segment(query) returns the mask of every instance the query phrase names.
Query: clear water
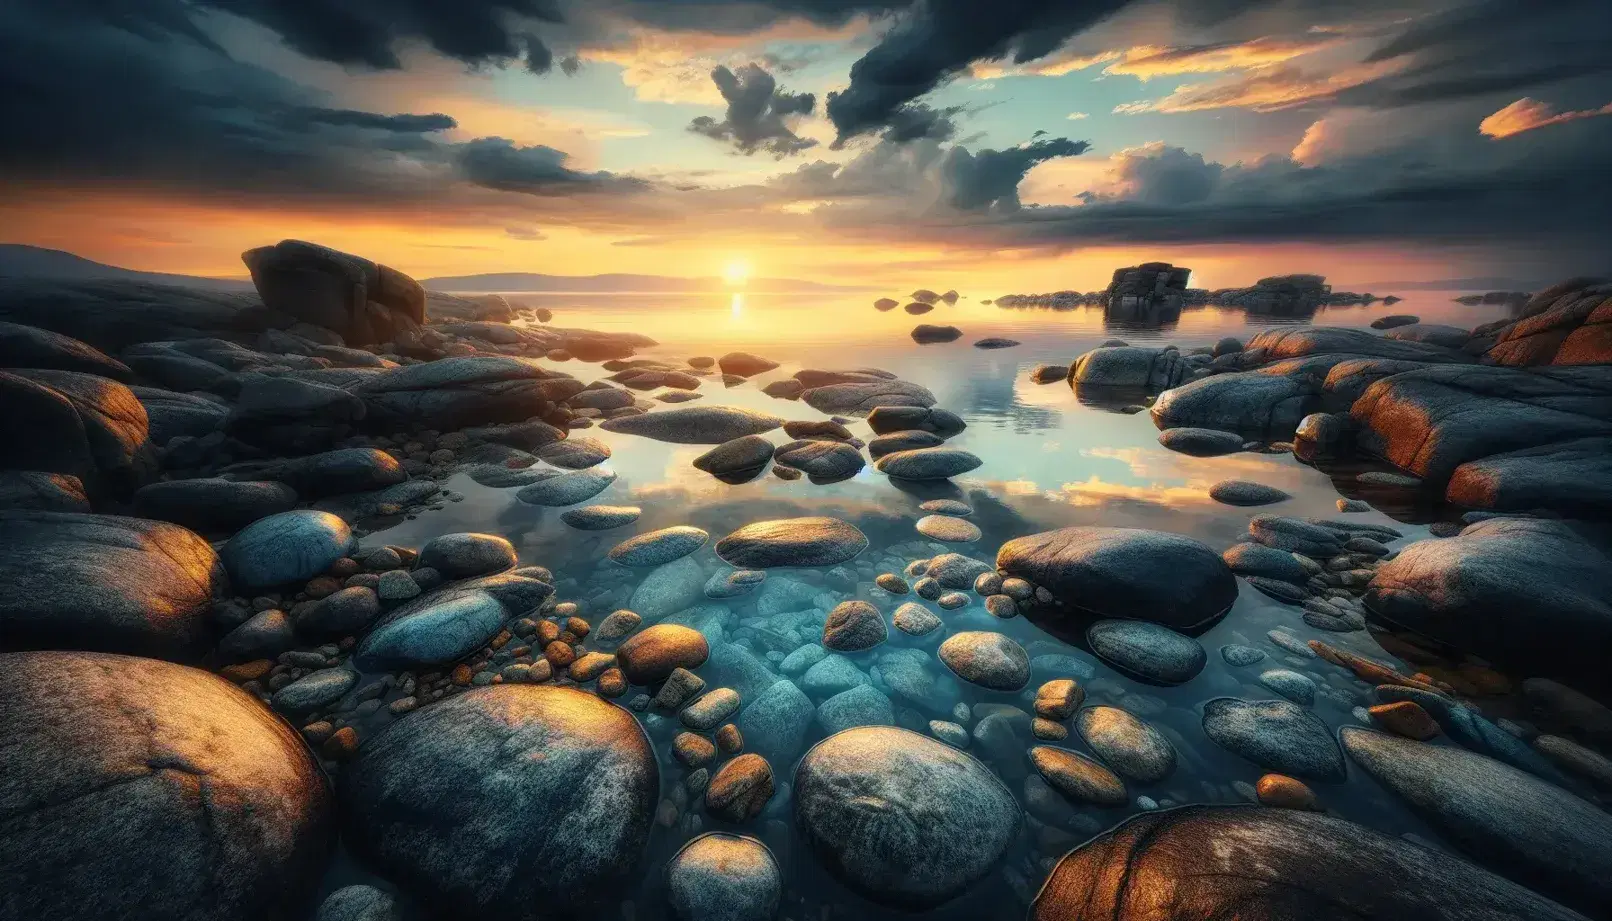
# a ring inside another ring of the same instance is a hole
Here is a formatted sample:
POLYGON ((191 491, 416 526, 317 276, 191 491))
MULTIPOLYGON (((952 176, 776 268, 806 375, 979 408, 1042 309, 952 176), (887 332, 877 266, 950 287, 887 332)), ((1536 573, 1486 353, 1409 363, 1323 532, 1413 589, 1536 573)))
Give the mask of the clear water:
MULTIPOLYGON (((753 520, 827 514, 852 521, 868 535, 872 546, 845 569, 855 586, 821 570, 773 570, 769 577, 813 584, 823 610, 846 597, 874 598, 888 615, 895 602, 871 586, 872 576, 941 552, 955 551, 989 561, 1004 540, 1074 523, 1151 528, 1191 535, 1220 550, 1238 539, 1256 512, 1337 518, 1338 490, 1329 476, 1278 452, 1200 459, 1163 450, 1147 414, 1128 415, 1081 404, 1064 383, 1034 385, 1027 374, 1038 363, 1065 364, 1109 338, 1191 347, 1285 323, 1364 327, 1378 316, 1410 312, 1429 322, 1469 327, 1505 316, 1504 306, 1466 307, 1449 301, 1455 292, 1435 292, 1385 306, 1324 309, 1312 317, 1258 318, 1219 308, 1189 309, 1168 329, 1105 325, 1102 310, 1009 310, 966 299, 920 317, 875 311, 867 297, 518 295, 525 304, 553 309, 552 326, 644 332, 662 343, 638 355, 672 361, 745 349, 781 362, 781 367, 733 389, 706 378, 699 405, 727 404, 805 420, 823 416, 803 403, 768 398, 759 387, 803 368, 879 367, 925 386, 969 424, 950 444, 981 456, 984 466, 947 487, 912 494, 871 469, 831 486, 765 476, 743 485, 723 484, 689 465, 707 447, 674 445, 592 429, 583 433, 610 444, 617 481, 589 503, 639 505, 645 512, 637 525, 597 534, 569 529, 555 510, 523 505, 507 490, 483 488, 461 474, 448 485, 465 497, 365 539, 416 546, 442 533, 485 530, 511 539, 525 564, 548 566, 557 576, 560 600, 579 602, 592 622, 617 609, 642 575, 605 561, 606 551, 629 535, 681 523, 703 527, 716 539, 753 520), (946 494, 966 500, 985 536, 973 544, 936 545, 913 531, 921 500, 946 494), (1283 504, 1250 510, 1220 505, 1207 498, 1208 486, 1230 477, 1279 486, 1294 497, 1283 504), (965 332, 955 343, 919 346, 907 334, 917 322, 955 324, 965 332), (970 345, 987 335, 1019 339, 1023 345, 994 352, 970 345)), ((1288 667, 1311 677, 1322 690, 1313 711, 1332 727, 1359 723, 1350 709, 1368 704, 1369 686, 1341 668, 1281 651, 1264 636, 1274 627, 1398 665, 1367 633, 1330 634, 1304 624, 1297 608, 1278 604, 1245 585, 1232 612, 1199 640, 1210 654, 1205 672, 1181 687, 1159 688, 1132 681, 1020 618, 1000 622, 986 614, 977 595, 960 611, 940 613, 947 627, 926 639, 912 639, 892 630, 890 643, 932 650, 944 634, 961 629, 999 630, 1024 644, 1033 656, 1056 652, 1075 656, 1090 664, 1086 703, 1120 706, 1162 730, 1179 750, 1179 768, 1161 784, 1127 783, 1131 795, 1165 803, 1246 802, 1233 783, 1253 784, 1264 771, 1210 743, 1202 733, 1200 704, 1217 696, 1275 699, 1256 679, 1267 668, 1288 667), (1254 666, 1232 669, 1217 652, 1228 642, 1254 646, 1270 654, 1254 666)), ((661 865, 690 836, 721 827, 764 839, 784 866, 786 888, 781 919, 885 917, 826 877, 793 836, 782 788, 762 818, 737 830, 687 807, 671 828, 657 827, 639 891, 631 894, 621 918, 662 918, 661 865)), ((1134 803, 1126 809, 1068 808, 1057 832, 1024 830, 999 869, 970 895, 932 913, 934 918, 1020 917, 1053 860, 1074 844, 1142 809, 1134 803)), ((1411 833, 1439 847, 1438 837, 1374 782, 1355 771, 1344 785, 1311 784, 1326 809, 1391 834, 1411 833)), ((1029 737, 1001 754, 972 748, 1022 799, 1029 737)), ((800 641, 745 627, 726 635, 759 657, 791 651, 800 641)), ((662 756, 663 799, 686 773, 669 756, 672 724, 650 718, 645 725, 662 756)), ((1023 694, 999 694, 959 682, 965 703, 1029 706, 1039 674, 1023 694)), ((1426 528, 1374 511, 1349 518, 1400 527, 1409 541, 1427 536, 1426 528)), ((592 363, 567 362, 558 366, 586 381, 608 374, 592 363)), ((742 621, 754 617, 754 594, 725 602, 742 621)), ((721 566, 708 547, 695 556, 708 574, 721 566)), ((773 764, 778 780, 788 783, 793 765, 773 764)), ((1074 732, 1063 746, 1087 751, 1074 732)), ((865 422, 850 427, 866 439, 865 422)))

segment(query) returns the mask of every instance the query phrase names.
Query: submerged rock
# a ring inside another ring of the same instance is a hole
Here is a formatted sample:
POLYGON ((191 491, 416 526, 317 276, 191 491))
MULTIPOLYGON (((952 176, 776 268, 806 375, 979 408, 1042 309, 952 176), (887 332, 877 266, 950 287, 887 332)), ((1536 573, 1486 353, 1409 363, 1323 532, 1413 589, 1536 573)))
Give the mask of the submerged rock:
POLYGON ((704 571, 692 556, 686 556, 673 562, 657 567, 649 573, 632 593, 627 606, 647 620, 654 621, 683 610, 697 603, 703 595, 704 571))
POLYGON ((1079 803, 1111 808, 1126 806, 1129 800, 1123 781, 1105 767, 1075 752, 1049 746, 1042 745, 1031 748, 1028 753, 1029 760, 1047 784, 1071 800, 1079 803))
POLYGON ((0 880, 4 880, 3 913, 9 918, 89 919, 111 914, 134 921, 250 919, 256 921, 306 916, 333 845, 332 799, 320 768, 296 733, 246 692, 207 672, 149 659, 77 652, 23 652, 0 655, 0 759, 5 765, 5 833, 0 835, 0 880))
POLYGON ((1158 782, 1168 777, 1175 769, 1177 756, 1174 748, 1161 733, 1125 710, 1107 706, 1093 706, 1080 711, 1076 720, 1076 727, 1080 735, 1098 756, 1118 774, 1143 783, 1158 782))
POLYGON ((596 505, 570 509, 561 514, 561 520, 566 524, 579 530, 605 530, 625 526, 638 520, 642 512, 639 507, 596 505))
POLYGON ((638 435, 660 441, 682 444, 703 444, 718 445, 746 435, 758 435, 782 426, 784 419, 768 414, 726 406, 695 406, 607 419, 600 427, 607 431, 638 435))
POLYGON ((782 566, 817 567, 834 565, 854 558, 868 546, 868 539, 858 528, 842 520, 824 516, 755 522, 740 528, 718 542, 714 550, 722 560, 736 567, 748 569, 764 569, 782 566))
POLYGON ((751 699, 741 712, 737 724, 743 736, 747 748, 778 764, 792 764, 799 754, 816 711, 810 699, 790 680, 777 680, 774 674, 774 682, 751 699))
MULTIPOLYGON (((1016 538, 1000 547, 995 568, 1049 590, 1064 606, 1100 617, 1142 617, 1178 630, 1195 630, 1216 621, 1237 600, 1237 581, 1218 554, 1200 542, 1184 536, 1155 531, 1100 527, 1073 527, 1016 538)), ((1069 629, 1057 621, 1044 623, 1048 630, 1069 629)))
POLYGON ((781 897, 782 873, 770 850, 754 838, 713 831, 689 841, 669 861, 666 868, 667 896, 673 915, 679 921, 769 921, 774 917, 781 897))
POLYGON ((826 648, 844 652, 861 652, 883 643, 889 635, 882 614, 870 603, 858 600, 849 600, 840 603, 826 617, 821 644, 826 648))
POLYGON ((705 546, 709 538, 708 533, 702 529, 690 526, 675 526, 631 537, 610 550, 608 556, 612 561, 625 566, 660 566, 689 555, 705 546))
POLYGON ((324 572, 349 551, 353 544, 352 533, 344 520, 327 512, 307 510, 285 512, 261 519, 236 534, 223 548, 221 556, 233 583, 238 589, 250 591, 306 581, 324 572))
POLYGON ((979 527, 966 520, 946 515, 929 515, 919 519, 915 526, 918 533, 933 540, 951 543, 969 543, 980 540, 983 535, 979 527))
POLYGON ((1364 921, 1494 921, 1501 918, 1535 921, 1577 921, 1577 914, 1458 858, 1325 814, 1248 806, 1190 806, 1136 816, 1070 852, 1059 861, 1030 908, 1029 921, 1198 921, 1205 918, 1290 919, 1355 918, 1364 921), (1138 885, 1154 880, 1165 881, 1158 886, 1138 885), (1164 892, 1163 901, 1147 895, 1164 892))
POLYGON ((420 550, 418 566, 432 568, 449 581, 503 571, 516 566, 516 555, 513 545, 506 539, 496 535, 473 533, 444 534, 431 540, 420 550))
POLYGON ((1407 803, 1457 847, 1499 873, 1594 915, 1603 915, 1612 904, 1612 853, 1604 844, 1612 838, 1612 817, 1561 788, 1494 760, 1456 747, 1424 743, 1348 726, 1340 731, 1340 741, 1352 760, 1407 803))
POLYGON ((504 625, 510 614, 494 595, 480 589, 451 587, 418 597, 387 613, 363 639, 357 649, 356 660, 365 669, 381 668, 396 669, 449 664, 485 645, 504 625))
POLYGON ((1267 770, 1302 778, 1341 783, 1347 778, 1343 757, 1326 724, 1308 710, 1290 701, 1250 701, 1231 698, 1217 698, 1204 704, 1203 730, 1211 741, 1267 770))
POLYGON ((1104 620, 1093 624, 1087 630, 1086 637, 1092 651, 1110 665, 1134 678, 1165 685, 1181 684, 1197 676, 1207 662, 1207 654, 1196 640, 1159 625, 1137 620, 1104 620))
POLYGON ((561 507, 585 502, 598 495, 616 481, 618 475, 613 471, 585 469, 550 476, 532 483, 520 489, 516 494, 516 498, 523 503, 548 507, 561 507))
POLYGON ((346 839, 362 859, 399 883, 435 912, 457 916, 489 914, 513 918, 536 918, 539 914, 582 915, 615 896, 631 881, 649 837, 660 781, 653 749, 634 719, 624 710, 582 691, 538 685, 511 684, 470 690, 420 710, 366 742, 341 777, 341 810, 346 839))
POLYGON ((1020 809, 1014 797, 986 767, 972 757, 938 741, 905 730, 888 727, 862 727, 835 734, 811 749, 794 774, 794 820, 809 849, 831 874, 859 894, 879 904, 911 910, 935 907, 958 895, 991 871, 1018 832, 1020 809))
POLYGON ((937 656, 957 676, 975 685, 998 691, 1018 691, 1028 683, 1030 675, 1029 658, 1022 646, 1003 634, 979 631, 966 631, 954 634, 941 644, 937 656))

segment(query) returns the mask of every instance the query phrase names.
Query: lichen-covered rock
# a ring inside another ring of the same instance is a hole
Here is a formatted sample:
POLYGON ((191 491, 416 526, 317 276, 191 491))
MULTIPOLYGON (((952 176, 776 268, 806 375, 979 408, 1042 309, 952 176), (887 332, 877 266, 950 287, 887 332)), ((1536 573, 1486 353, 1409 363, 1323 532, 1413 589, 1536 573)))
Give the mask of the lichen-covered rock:
POLYGON ((392 879, 435 912, 456 917, 489 914, 516 919, 587 915, 632 879, 648 839, 660 782, 653 748, 629 713, 582 690, 525 684, 507 684, 468 691, 410 714, 365 743, 342 775, 340 805, 345 838, 361 859, 392 879))
POLYGON ((225 921, 306 917, 334 843, 330 795, 319 767, 295 733, 248 694, 208 672, 148 659, 72 651, 0 654, 0 762, 7 766, 0 788, 5 817, 0 820, 0 914, 10 918, 91 919, 112 914, 134 920, 225 921))

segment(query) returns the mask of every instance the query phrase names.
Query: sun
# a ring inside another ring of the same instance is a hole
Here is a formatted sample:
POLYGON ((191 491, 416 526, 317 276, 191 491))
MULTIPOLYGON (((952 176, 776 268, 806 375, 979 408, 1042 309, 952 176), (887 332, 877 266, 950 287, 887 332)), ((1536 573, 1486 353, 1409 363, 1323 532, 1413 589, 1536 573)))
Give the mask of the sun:
POLYGON ((736 287, 743 286, 750 276, 750 266, 745 260, 732 260, 726 264, 721 275, 728 285, 736 287))

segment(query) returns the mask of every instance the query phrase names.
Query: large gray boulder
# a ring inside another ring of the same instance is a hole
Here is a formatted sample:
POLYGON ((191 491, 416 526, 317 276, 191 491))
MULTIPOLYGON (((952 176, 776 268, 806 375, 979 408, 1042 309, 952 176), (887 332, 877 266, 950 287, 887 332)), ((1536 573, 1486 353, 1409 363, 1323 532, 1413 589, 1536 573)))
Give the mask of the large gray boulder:
POLYGON ((1605 278, 1573 278, 1552 286, 1536 294, 1524 304, 1518 318, 1499 322, 1474 330, 1475 340, 1492 342, 1486 353, 1488 359, 1499 365, 1517 366, 1605 364, 1612 361, 1612 286, 1605 278))
POLYGON ((226 921, 307 917, 333 845, 331 797, 319 767, 295 732, 251 696, 208 672, 153 660, 95 653, 27 652, 0 655, 0 801, 0 916, 7 918, 93 919, 113 915, 133 921, 226 921))
POLYGON ((1539 674, 1571 675, 1600 672, 1604 665, 1604 650, 1612 647, 1612 560, 1565 525, 1556 521, 1500 518, 1472 524, 1457 537, 1413 543, 1377 570, 1363 598, 1369 610, 1380 618, 1450 644, 1463 650, 1539 674))
POLYGON ((44 329, 0 321, 0 368, 25 368, 73 371, 128 382, 132 376, 131 370, 121 362, 78 340, 44 329))
MULTIPOLYGON (((1099 617, 1144 619, 1185 632, 1208 626, 1230 609, 1238 594, 1236 579, 1217 553, 1206 545, 1185 536, 1155 531, 1091 526, 1065 528, 1014 539, 1001 546, 996 561, 998 569, 1049 590, 1065 609, 1099 617)), ((1048 630, 1080 631, 1072 618, 1054 611, 1034 614, 1048 630)))
POLYGON ((666 872, 668 902, 677 921, 769 921, 774 917, 781 897, 782 873, 770 850, 755 838, 713 831, 689 841, 668 862, 666 872))
POLYGON ((234 464, 219 472, 225 479, 272 480, 288 484, 304 497, 313 498, 376 490, 399 484, 408 479, 407 473, 395 457, 376 448, 347 448, 296 458, 283 458, 234 464))
POLYGON ((44 471, 77 477, 92 495, 106 493, 124 495, 150 480, 156 473, 156 461, 149 437, 148 418, 142 404, 125 385, 104 377, 69 371, 32 369, 0 370, 0 430, 11 436, 0 450, 0 469, 44 471))
POLYGON ((1612 517, 1612 435, 1559 442, 1512 451, 1466 462, 1455 469, 1445 490, 1448 501, 1462 506, 1499 511, 1555 510, 1579 517, 1612 517))
POLYGON ((1238 918, 1261 921, 1346 918, 1363 921, 1583 921, 1578 914, 1462 860, 1329 815, 1296 810, 1254 807, 1189 806, 1135 816, 1062 857, 1032 905, 1029 921, 1200 921, 1211 918, 1238 918))
POLYGON ((367 425, 385 427, 417 426, 447 431, 470 426, 523 422, 550 412, 554 404, 579 393, 584 385, 572 377, 517 358, 500 356, 463 356, 397 368, 367 376, 351 388, 368 409, 367 425))
POLYGON ((222 559, 236 588, 248 592, 304 582, 324 572, 354 546, 351 530, 341 518, 324 511, 303 509, 284 512, 258 520, 238 533, 222 548, 222 559))
POLYGON ((147 484, 133 495, 133 510, 139 517, 171 522, 205 533, 229 533, 267 516, 291 510, 299 501, 296 491, 283 483, 268 481, 235 481, 217 478, 198 478, 186 480, 172 480, 147 484))
POLYGON ((1315 392, 1309 383, 1278 375, 1244 373, 1218 375, 1195 380, 1162 393, 1149 411, 1158 428, 1198 427, 1258 435, 1281 435, 1291 432, 1306 413, 1315 392))
POLYGON ((306 453, 325 449, 349 433, 354 425, 366 417, 366 404, 340 386, 290 376, 248 372, 238 376, 239 391, 224 429, 235 438, 277 452, 306 453))
POLYGON ((137 385, 129 388, 147 413, 149 440, 156 445, 164 445, 177 436, 203 437, 222 428, 231 411, 227 403, 197 395, 137 385))
POLYGON ((1556 442, 1612 435, 1612 376, 1597 367, 1554 367, 1525 371, 1501 366, 1437 366, 1393 375, 1374 382, 1352 406, 1351 415, 1360 426, 1360 447, 1441 488, 1460 465, 1490 456, 1556 442))
POLYGON ((1494 871, 1599 918, 1612 909, 1612 851, 1605 846, 1612 837, 1612 816, 1565 790, 1525 772, 1457 746, 1435 745, 1354 727, 1344 727, 1339 738, 1350 759, 1403 800, 1454 845, 1494 871))
POLYGON ((1275 361, 1325 354, 1336 354, 1376 358, 1444 363, 1470 362, 1470 358, 1453 349, 1416 341, 1402 341, 1355 328, 1321 327, 1274 328, 1260 333, 1247 344, 1247 350, 1263 349, 1266 360, 1275 361))
POLYGON ((843 381, 809 388, 801 394, 801 400, 823 413, 864 415, 880 406, 895 406, 932 407, 936 401, 934 394, 923 386, 896 379, 877 379, 858 381, 843 381))
POLYGON ((929 909, 952 899, 988 874, 1019 832, 1020 806, 995 775, 978 760, 941 742, 900 728, 868 726, 847 730, 822 741, 803 758, 794 777, 794 819, 811 852, 833 876, 859 894, 882 905, 911 910, 929 909))
POLYGON ((661 783, 654 750, 631 714, 595 696, 575 689, 519 684, 474 689, 412 713, 368 741, 341 776, 340 810, 345 837, 359 858, 413 894, 434 913, 452 917, 492 916, 533 921, 555 917, 593 917, 592 910, 630 886, 649 836, 661 783))
POLYGON ((338 333, 351 346, 391 341, 396 331, 425 324, 425 291, 416 281, 399 271, 350 254, 299 240, 284 240, 277 244, 251 249, 241 256, 266 307, 338 333))
POLYGON ((76 477, 45 472, 0 470, 0 510, 32 510, 58 512, 89 512, 91 508, 82 486, 76 477))
POLYGON ((110 516, 39 511, 0 511, 0 633, 7 648, 84 649, 135 654, 184 661, 199 658, 211 644, 210 613, 214 594, 222 594, 223 572, 213 548, 198 535, 172 524, 110 516))
POLYGON ((254 334, 265 329, 273 318, 250 292, 211 290, 195 287, 106 279, 77 280, 0 277, 0 320, 50 330, 91 345, 108 354, 116 354, 133 344, 219 334, 254 334))

